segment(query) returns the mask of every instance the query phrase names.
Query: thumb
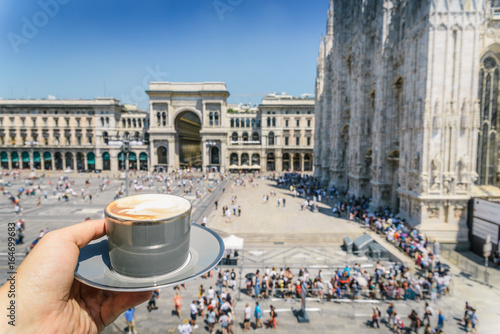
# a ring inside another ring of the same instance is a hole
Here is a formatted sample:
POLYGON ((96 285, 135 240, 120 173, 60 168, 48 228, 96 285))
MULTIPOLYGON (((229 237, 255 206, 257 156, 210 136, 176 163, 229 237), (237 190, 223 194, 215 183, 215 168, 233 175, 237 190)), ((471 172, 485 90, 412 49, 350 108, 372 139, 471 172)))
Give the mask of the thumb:
POLYGON ((113 322, 120 315, 126 310, 130 308, 140 304, 150 299, 152 295, 152 291, 145 291, 141 292, 122 292, 115 295, 107 300, 102 306, 101 313, 102 323, 106 326, 113 322))

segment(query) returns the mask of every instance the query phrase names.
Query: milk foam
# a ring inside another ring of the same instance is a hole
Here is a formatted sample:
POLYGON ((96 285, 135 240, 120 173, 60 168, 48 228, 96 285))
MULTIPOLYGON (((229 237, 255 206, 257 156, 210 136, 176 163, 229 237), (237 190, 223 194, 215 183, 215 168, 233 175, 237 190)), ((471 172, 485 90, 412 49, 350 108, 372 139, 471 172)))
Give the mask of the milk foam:
POLYGON ((106 211, 113 216, 117 218, 136 220, 149 220, 166 219, 177 216, 189 210, 191 206, 190 202, 184 198, 171 195, 145 194, 122 198, 111 203, 107 206, 106 211))

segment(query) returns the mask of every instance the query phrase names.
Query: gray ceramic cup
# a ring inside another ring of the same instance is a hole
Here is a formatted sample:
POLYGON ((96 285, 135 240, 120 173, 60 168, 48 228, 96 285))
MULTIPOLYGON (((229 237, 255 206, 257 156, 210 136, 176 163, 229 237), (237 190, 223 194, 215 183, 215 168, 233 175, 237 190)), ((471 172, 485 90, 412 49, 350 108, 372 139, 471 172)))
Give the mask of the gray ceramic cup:
POLYGON ((187 199, 178 196, 157 194, 140 195, 125 197, 112 202, 105 209, 106 234, 108 238, 109 257, 112 270, 122 275, 131 277, 142 278, 164 275, 180 267, 187 262, 189 256, 191 221, 191 204, 187 199))

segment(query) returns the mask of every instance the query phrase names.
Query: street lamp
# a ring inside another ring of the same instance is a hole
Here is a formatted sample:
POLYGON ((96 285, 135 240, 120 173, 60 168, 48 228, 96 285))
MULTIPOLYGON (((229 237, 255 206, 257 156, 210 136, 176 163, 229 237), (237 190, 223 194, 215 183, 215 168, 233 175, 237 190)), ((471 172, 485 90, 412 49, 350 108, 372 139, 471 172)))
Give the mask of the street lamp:
POLYGON ((39 144, 38 141, 27 141, 26 140, 25 145, 30 145, 31 147, 31 158, 30 162, 31 166, 31 170, 34 171, 34 154, 33 149, 34 151, 34 146, 37 146, 39 144))

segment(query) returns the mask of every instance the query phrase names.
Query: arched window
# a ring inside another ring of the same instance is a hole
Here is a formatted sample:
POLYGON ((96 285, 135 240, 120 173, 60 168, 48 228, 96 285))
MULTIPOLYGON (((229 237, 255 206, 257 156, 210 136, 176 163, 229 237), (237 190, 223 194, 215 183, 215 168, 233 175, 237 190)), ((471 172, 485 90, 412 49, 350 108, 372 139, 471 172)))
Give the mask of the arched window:
POLYGON ((167 151, 166 147, 162 146, 158 147, 157 150, 158 164, 167 164, 167 151))
POLYGON ((107 131, 103 132, 103 143, 107 145, 109 141, 108 133, 106 132, 107 131))
POLYGON ((162 125, 165 126, 166 126, 167 122, 166 112, 163 112, 162 115, 162 125))
POLYGON ((140 119, 138 119, 138 127, 142 128, 142 120, 140 119))
MULTIPOLYGON (((482 61, 479 75, 479 79, 480 117, 480 131, 478 135, 477 162, 477 171, 479 175, 478 182, 479 185, 497 185, 498 144, 497 133, 499 127, 498 120, 498 96, 500 73, 499 61, 492 55, 487 55, 482 61)), ((464 161, 461 163, 468 163, 464 161)))
POLYGON ((240 122, 239 118, 236 118, 236 127, 238 128, 240 126, 240 122))
POLYGON ((232 135, 231 139, 233 142, 237 142, 238 140, 238 136, 237 132, 233 132, 232 135))
POLYGON ((216 112, 214 114, 215 125, 218 126, 219 124, 219 114, 220 113, 216 112))
POLYGON ((140 171, 141 170, 147 170, 148 168, 148 158, 147 153, 143 152, 141 152, 139 156, 140 171))
POLYGON ((275 144, 275 141, 274 132, 269 132, 268 137, 268 145, 270 145, 270 146, 275 144))
POLYGON ((124 138, 127 139, 129 139, 130 136, 129 132, 125 132, 124 134, 124 138))
POLYGON ((210 112, 209 115, 209 125, 212 126, 213 126, 213 112, 210 112))
POLYGON ((131 127, 131 119, 129 119, 131 118, 127 119, 127 123, 129 128, 131 127))
POLYGON ((241 127, 245 127, 245 119, 241 118, 241 127))
POLYGON ((106 126, 109 126, 110 125, 109 121, 109 117, 106 117, 106 126))
POLYGON ((159 112, 157 112, 157 125, 160 126, 161 124, 161 113, 159 112))
POLYGON ((124 119, 122 119, 122 127, 125 128, 126 126, 126 120, 124 119))
POLYGON ((134 136, 133 140, 135 141, 139 141, 140 139, 140 134, 139 132, 135 132, 134 135, 134 136))
POLYGON ((271 118, 269 117, 267 117, 267 127, 270 127, 271 125, 271 118))
POLYGON ((244 132, 242 136, 243 141, 246 142, 248 141, 249 137, 248 133, 246 132, 244 132))
POLYGON ((104 118, 102 117, 100 118, 101 124, 101 126, 104 127, 104 118))
POLYGON ((137 127, 137 122, 135 118, 133 120, 133 126, 134 128, 137 127))
POLYGON ((230 156, 230 165, 234 165, 237 166, 239 165, 239 161, 238 156, 236 153, 232 153, 230 156))
POLYGON ((257 132, 253 132, 252 137, 252 141, 258 141, 260 140, 259 135, 257 132))
POLYGON ((252 121, 252 127, 255 128, 256 126, 256 119, 252 119, 251 123, 252 121))
POLYGON ((256 153, 252 155, 252 159, 251 164, 253 166, 260 166, 260 155, 256 153))
POLYGON ((276 119, 274 116, 272 119, 272 127, 276 127, 276 119))
POLYGON ((230 126, 232 129, 235 125, 235 121, 232 117, 230 121, 230 126))
POLYGON ((251 122, 249 117, 248 119, 247 117, 246 122, 246 127, 250 127, 250 122, 251 122))

